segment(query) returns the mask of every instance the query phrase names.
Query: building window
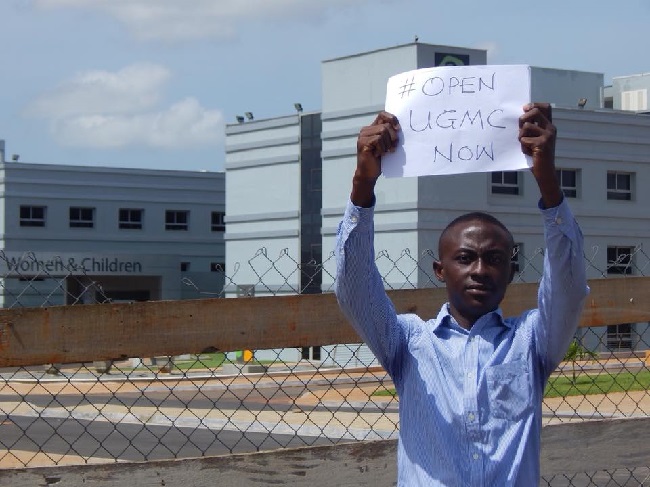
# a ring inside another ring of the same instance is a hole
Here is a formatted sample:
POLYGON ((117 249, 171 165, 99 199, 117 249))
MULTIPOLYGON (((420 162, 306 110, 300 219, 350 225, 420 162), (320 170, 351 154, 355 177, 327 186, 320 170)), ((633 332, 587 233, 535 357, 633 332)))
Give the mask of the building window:
POLYGON ((136 209, 121 208, 119 211, 119 229, 142 229, 143 225, 143 214, 144 210, 140 209, 136 209))
POLYGON ((20 227, 45 227, 45 222, 46 206, 20 206, 20 227))
POLYGON ((94 217, 95 209, 87 207, 70 207, 69 212, 69 224, 70 228, 94 228, 94 217))
POLYGON ((213 211, 211 214, 211 230, 214 232, 220 231, 221 232, 225 231, 225 212, 219 212, 213 211))
POLYGON ((183 272, 188 272, 190 269, 190 262, 181 262, 180 265, 180 271, 183 272))
POLYGON ((172 230, 187 231, 189 228, 189 211, 183 210, 167 210, 165 218, 165 230, 172 230))
POLYGON ((301 353, 301 357, 303 360, 316 361, 321 361, 321 346, 313 346, 311 347, 302 347, 301 353))
POLYGON ((628 275, 632 274, 632 271, 634 248, 625 246, 607 246, 607 274, 622 275, 628 275))
POLYGON ((565 197, 572 198, 576 198, 578 191, 578 171, 574 169, 557 169, 556 172, 559 184, 563 192, 565 197))
POLYGON ((615 325, 607 325, 607 348, 611 351, 615 351, 628 350, 632 349, 632 326, 628 322, 623 324, 615 325))
POLYGON ((501 172, 491 172, 491 190, 492 194, 518 195, 520 194, 519 181, 519 173, 515 171, 505 171, 501 172))
POLYGON ((521 272, 522 265, 521 267, 523 256, 522 257, 523 248, 523 243, 516 243, 513 248, 511 259, 511 263, 515 273, 521 272))
POLYGON ((45 281, 45 278, 36 276, 28 277, 23 276, 19 278, 20 283, 21 282, 40 282, 45 281))
POLYGON ((216 272, 225 273, 225 263, 219 262, 212 262, 210 265, 210 271, 212 272, 216 272))
POLYGON ((626 200, 628 201, 632 199, 632 173, 608 171, 607 176, 607 200, 626 200))

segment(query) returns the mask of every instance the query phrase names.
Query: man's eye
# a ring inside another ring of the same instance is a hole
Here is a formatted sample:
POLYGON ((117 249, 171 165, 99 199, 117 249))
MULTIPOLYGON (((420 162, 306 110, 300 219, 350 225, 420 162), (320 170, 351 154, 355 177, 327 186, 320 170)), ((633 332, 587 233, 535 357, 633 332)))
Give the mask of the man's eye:
POLYGON ((466 255, 459 255, 456 260, 460 263, 466 264, 471 262, 471 260, 470 256, 466 255))

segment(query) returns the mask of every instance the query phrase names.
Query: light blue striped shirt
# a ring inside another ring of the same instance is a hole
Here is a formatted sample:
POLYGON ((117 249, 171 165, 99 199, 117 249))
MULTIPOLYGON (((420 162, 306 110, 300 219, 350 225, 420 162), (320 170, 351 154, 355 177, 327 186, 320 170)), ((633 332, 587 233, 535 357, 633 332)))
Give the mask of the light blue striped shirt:
POLYGON ((503 318, 500 310, 483 315, 469 331, 459 327, 444 304, 436 318, 426 321, 413 314, 397 315, 384 290, 383 282, 375 264, 373 208, 359 208, 349 202, 338 232, 336 294, 342 310, 392 378, 399 398, 398 486, 465 486, 478 487, 533 486, 538 484, 543 391, 549 376, 562 359, 575 332, 584 299, 589 290, 586 283, 582 234, 567 204, 564 200, 558 207, 542 210, 545 238, 544 270, 538 293, 538 308, 513 318, 503 318))

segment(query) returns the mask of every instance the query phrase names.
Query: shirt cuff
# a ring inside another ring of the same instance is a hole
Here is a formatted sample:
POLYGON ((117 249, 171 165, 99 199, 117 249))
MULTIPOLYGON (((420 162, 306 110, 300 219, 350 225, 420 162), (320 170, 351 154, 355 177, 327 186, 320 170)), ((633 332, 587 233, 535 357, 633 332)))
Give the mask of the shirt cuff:
POLYGON ((563 233, 566 235, 573 235, 572 229, 574 226, 574 217, 568 204, 565 198, 563 198, 559 205, 551 208, 544 208, 542 201, 540 200, 538 205, 541 211, 546 228, 556 227, 563 233))
POLYGON ((354 229, 372 231, 373 227, 374 209, 374 205, 368 208, 355 206, 350 200, 348 200, 343 219, 343 225, 348 232, 354 229))

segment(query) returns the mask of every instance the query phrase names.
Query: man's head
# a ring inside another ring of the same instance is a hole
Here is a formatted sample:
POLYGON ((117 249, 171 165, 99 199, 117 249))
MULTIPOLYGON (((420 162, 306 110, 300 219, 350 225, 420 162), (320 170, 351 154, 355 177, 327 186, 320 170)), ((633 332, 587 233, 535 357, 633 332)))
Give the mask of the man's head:
POLYGON ((513 278, 514 272, 511 259, 514 246, 514 241, 511 233, 500 221, 488 214, 480 212, 473 212, 461 216, 453 220, 443 231, 439 240, 439 260, 434 262, 433 266, 437 278, 446 284, 451 313, 461 326, 469 329, 479 317, 498 308, 505 294, 506 288, 513 278))

